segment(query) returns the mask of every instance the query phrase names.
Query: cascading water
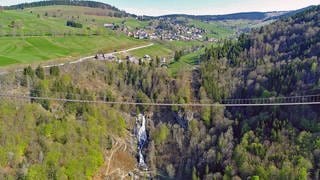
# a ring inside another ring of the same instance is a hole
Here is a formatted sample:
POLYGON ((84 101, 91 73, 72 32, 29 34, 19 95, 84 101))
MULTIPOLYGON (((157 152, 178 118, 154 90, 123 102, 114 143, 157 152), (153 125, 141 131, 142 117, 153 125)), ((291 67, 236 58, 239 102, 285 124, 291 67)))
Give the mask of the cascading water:
POLYGON ((147 142, 147 137, 146 128, 145 123, 146 125, 146 119, 144 115, 140 114, 139 114, 136 121, 137 125, 138 132, 137 136, 138 142, 139 160, 139 166, 144 169, 147 169, 147 166, 144 160, 143 153, 142 155, 142 150, 144 146, 147 142))

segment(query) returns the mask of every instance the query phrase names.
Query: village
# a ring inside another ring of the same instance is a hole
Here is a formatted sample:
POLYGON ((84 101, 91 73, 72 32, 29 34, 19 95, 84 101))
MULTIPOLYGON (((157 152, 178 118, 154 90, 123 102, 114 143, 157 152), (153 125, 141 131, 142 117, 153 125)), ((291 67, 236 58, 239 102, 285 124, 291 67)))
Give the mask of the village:
POLYGON ((188 25, 184 23, 171 18, 161 18, 151 21, 149 25, 143 28, 137 28, 133 30, 129 30, 129 28, 123 25, 109 24, 104 24, 104 27, 114 30, 117 30, 123 32, 129 36, 138 39, 163 40, 178 41, 195 41, 193 40, 203 41, 206 39, 205 36, 206 31, 203 29, 188 25))

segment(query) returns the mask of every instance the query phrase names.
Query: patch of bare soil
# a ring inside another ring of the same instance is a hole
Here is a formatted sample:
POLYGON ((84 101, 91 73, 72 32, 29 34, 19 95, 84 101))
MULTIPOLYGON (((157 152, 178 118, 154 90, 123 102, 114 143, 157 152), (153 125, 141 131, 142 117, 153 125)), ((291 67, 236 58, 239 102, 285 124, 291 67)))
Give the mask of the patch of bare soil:
POLYGON ((106 150, 105 157, 105 162, 98 172, 93 178, 95 180, 110 179, 110 180, 114 179, 118 180, 119 179, 128 179, 132 178, 130 176, 132 173, 136 168, 136 160, 134 156, 128 147, 128 143, 123 140, 124 139, 117 138, 113 138, 113 143, 114 141, 113 148, 110 150, 106 150))

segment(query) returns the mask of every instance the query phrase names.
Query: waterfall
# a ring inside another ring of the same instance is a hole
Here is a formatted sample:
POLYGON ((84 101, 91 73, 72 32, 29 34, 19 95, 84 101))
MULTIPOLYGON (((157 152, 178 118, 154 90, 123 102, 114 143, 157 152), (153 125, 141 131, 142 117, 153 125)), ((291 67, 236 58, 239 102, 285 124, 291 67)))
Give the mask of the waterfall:
POLYGON ((142 152, 142 150, 144 146, 147 141, 147 136, 145 122, 146 124, 146 117, 141 114, 139 114, 136 120, 138 132, 137 136, 138 142, 139 160, 139 166, 145 169, 147 169, 147 166, 144 159, 142 152))

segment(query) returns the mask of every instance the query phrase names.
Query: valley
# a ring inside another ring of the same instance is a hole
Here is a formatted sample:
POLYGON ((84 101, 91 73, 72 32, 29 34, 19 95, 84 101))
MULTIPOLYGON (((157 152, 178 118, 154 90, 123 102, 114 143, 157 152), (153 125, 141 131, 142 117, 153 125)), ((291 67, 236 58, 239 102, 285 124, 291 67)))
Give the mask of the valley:
POLYGON ((107 4, 89 1, 44 1, 3 7, 0 12, 0 179, 193 179, 249 179, 253 180, 282 179, 320 179, 320 115, 319 111, 320 75, 320 5, 312 6, 293 11, 239 13, 222 15, 195 16, 191 15, 143 16, 134 15, 107 4), (146 37, 134 36, 138 32, 145 32, 146 37), (186 39, 185 33, 197 39, 186 39))

